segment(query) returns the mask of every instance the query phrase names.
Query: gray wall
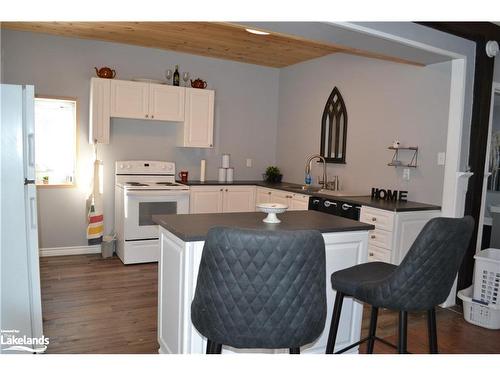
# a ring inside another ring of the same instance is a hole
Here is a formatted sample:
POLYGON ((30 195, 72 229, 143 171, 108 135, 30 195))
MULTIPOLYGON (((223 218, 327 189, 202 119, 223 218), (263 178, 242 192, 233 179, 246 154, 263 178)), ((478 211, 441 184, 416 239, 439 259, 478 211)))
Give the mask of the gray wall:
MULTIPOLYGON (((500 55, 497 55, 495 58, 494 72, 494 76, 493 81, 499 83, 500 83, 500 55)), ((500 41, 499 42, 500 44, 500 41)))
POLYGON ((275 162, 276 127, 278 103, 278 85, 279 71, 276 69, 184 54, 118 44, 51 36, 31 33, 2 30, 3 67, 5 83, 34 84, 37 94, 77 97, 80 112, 79 167, 79 187, 66 189, 39 188, 40 247, 77 246, 86 244, 85 232, 86 224, 85 200, 89 192, 89 178, 91 174, 92 148, 88 143, 88 102, 90 77, 95 76, 93 66, 111 66, 117 70, 117 78, 128 79, 135 77, 162 79, 165 70, 179 63, 181 71, 189 71, 194 76, 208 80, 209 88, 216 90, 215 127, 215 150, 176 148, 175 143, 175 125, 168 123, 112 119, 111 144, 100 146, 99 153, 105 165, 105 223, 107 232, 113 228, 114 164, 115 160, 132 159, 174 160, 178 170, 188 169, 191 177, 199 178, 199 159, 207 159, 207 178, 215 179, 221 153, 232 153, 231 163, 235 168, 235 179, 258 179, 266 166, 275 162), (245 158, 253 158, 253 167, 248 169, 245 165, 245 158))
MULTIPOLYGON (((441 204, 444 166, 437 166, 437 153, 446 150, 446 143, 450 78, 450 63, 443 63, 420 67, 392 63, 342 54, 335 54, 285 68, 280 70, 280 89, 277 160, 287 181, 304 183, 304 164, 307 156, 319 152, 320 128, 321 118, 325 103, 334 86, 338 87, 345 101, 348 114, 347 165, 328 165, 328 174, 339 175, 344 191, 369 192, 369 187, 376 186, 408 190, 410 200, 441 204), (419 146, 418 168, 411 170, 411 178, 409 182, 402 180, 402 168, 387 167, 393 153, 386 148, 398 138, 403 144, 419 146)), ((321 173, 320 167, 316 167, 313 178, 321 173)))
MULTIPOLYGON (((492 133, 494 134, 500 132, 500 94, 495 94, 492 123, 492 133)), ((485 216, 491 217, 491 215, 488 208, 492 205, 500 205, 500 191, 493 191, 489 190, 491 191, 487 191, 486 198, 485 216)), ((500 83, 500 80, 496 81, 500 83)), ((500 61, 498 58, 497 61, 500 61)))

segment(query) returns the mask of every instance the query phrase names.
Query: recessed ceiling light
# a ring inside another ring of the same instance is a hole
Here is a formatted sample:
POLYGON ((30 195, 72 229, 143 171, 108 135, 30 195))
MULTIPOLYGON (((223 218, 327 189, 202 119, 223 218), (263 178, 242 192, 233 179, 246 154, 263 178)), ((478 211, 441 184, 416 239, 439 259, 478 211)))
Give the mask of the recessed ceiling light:
POLYGON ((252 34, 261 35, 268 35, 271 33, 267 32, 266 32, 258 30, 247 28, 245 30, 250 33, 252 34))

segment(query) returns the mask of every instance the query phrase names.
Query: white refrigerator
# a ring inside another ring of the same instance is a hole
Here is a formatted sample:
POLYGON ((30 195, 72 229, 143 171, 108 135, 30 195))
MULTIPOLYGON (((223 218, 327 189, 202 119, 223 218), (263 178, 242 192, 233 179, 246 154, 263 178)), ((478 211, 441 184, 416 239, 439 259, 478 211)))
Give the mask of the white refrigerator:
POLYGON ((8 85, 0 84, 1 112, 1 136, 0 140, 1 156, 1 182, 0 186, 1 204, 1 219, 0 295, 0 324, 2 339, 0 350, 3 354, 42 352, 45 344, 39 342, 43 336, 39 262, 37 218, 37 201, 35 181, 34 97, 34 86, 8 85), (37 338, 38 342, 30 343, 29 338, 37 338), (21 341, 13 342, 12 338, 25 338, 21 341))

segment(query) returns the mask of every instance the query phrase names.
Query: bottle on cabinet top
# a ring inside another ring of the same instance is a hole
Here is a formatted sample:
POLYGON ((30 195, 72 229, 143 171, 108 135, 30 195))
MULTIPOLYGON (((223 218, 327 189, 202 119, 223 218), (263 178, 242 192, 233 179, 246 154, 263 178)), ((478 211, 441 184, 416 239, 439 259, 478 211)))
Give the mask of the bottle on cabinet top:
POLYGON ((177 65, 176 64, 175 69, 173 76, 173 86, 179 86, 180 84, 180 75, 178 69, 179 66, 177 65))

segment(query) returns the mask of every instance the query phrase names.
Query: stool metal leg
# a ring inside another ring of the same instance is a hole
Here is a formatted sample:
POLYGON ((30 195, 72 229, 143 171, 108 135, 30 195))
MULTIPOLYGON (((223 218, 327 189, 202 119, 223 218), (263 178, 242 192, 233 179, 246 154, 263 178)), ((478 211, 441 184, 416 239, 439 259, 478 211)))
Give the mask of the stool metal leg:
POLYGON ((373 352, 375 341, 376 332, 378 315, 378 307, 372 306, 369 330, 369 338, 367 342, 367 348, 366 353, 368 354, 372 354, 373 352))
POLYGON ((334 349, 336 340, 337 333, 339 325, 341 314, 342 305, 344 297, 344 293, 337 291, 334 306, 330 328, 326 350, 326 354, 333 354, 334 349))
POLYGON ((300 354, 300 348, 298 347, 294 347, 296 348, 289 348, 289 353, 292 354, 300 354))
POLYGON ((405 311, 400 311, 399 314, 399 322, 398 353, 401 354, 406 354, 407 352, 407 312, 405 311))
POLYGON ((206 354, 221 354, 222 345, 220 344, 218 344, 208 339, 207 338, 207 343, 206 354))
POLYGON ((430 309, 432 310, 428 310, 428 324, 429 346, 429 353, 432 354, 437 354, 438 352, 437 331, 436 319, 435 308, 430 309))

